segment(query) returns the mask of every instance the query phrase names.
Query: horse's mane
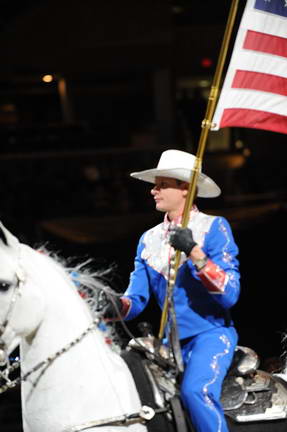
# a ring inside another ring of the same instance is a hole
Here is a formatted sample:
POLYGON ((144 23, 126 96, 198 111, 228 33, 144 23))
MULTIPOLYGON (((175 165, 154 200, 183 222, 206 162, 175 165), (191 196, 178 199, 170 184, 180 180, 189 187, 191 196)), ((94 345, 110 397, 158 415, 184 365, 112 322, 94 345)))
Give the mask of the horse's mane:
MULTIPOLYGON (((46 246, 37 247, 37 251, 43 254, 55 264, 61 268, 72 281, 79 294, 87 305, 92 314, 93 318, 101 318, 104 309, 108 302, 115 303, 114 297, 123 295, 111 287, 111 281, 116 268, 113 264, 105 269, 94 269, 94 262, 92 258, 90 258, 72 265, 71 262, 77 258, 65 258, 58 253, 50 250, 46 246)), ((106 323, 102 322, 101 327, 107 334, 107 337, 117 346, 116 350, 118 350, 119 345, 121 345, 120 337, 113 322, 106 323)))
POLYGON ((50 250, 46 246, 42 246, 36 250, 48 257, 57 263, 71 279, 74 283, 83 299, 86 301, 90 308, 92 313, 94 313, 102 308, 104 302, 103 295, 109 298, 123 295, 111 287, 112 273, 116 270, 114 265, 109 266, 108 268, 97 270, 93 269, 94 262, 92 258, 89 258, 84 261, 72 265, 70 262, 76 258, 65 258, 58 253, 50 250))

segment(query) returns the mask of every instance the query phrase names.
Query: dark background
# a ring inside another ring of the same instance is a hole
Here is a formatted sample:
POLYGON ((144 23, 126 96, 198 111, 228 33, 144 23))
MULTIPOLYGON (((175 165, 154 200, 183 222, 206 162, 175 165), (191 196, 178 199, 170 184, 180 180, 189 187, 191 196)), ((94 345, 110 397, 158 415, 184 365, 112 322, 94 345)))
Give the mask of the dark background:
MULTIPOLYGON (((143 0, 67 1, 30 1, 19 4, 9 1, 1 1, 0 36, 0 218, 5 225, 24 242, 34 246, 44 244, 66 257, 84 258, 90 256, 94 258, 94 266, 100 269, 115 264, 111 279, 118 290, 124 291, 127 286, 138 239, 142 232, 161 220, 162 215, 155 212, 149 185, 129 178, 129 172, 155 167, 162 151, 171 147, 196 153, 200 129, 230 6, 230 1, 143 0), (54 79, 49 84, 42 81, 44 74, 52 74, 54 79)), ((267 358, 281 355, 284 349, 282 339, 287 327, 285 310, 286 176, 287 149, 286 135, 260 130, 234 128, 210 133, 203 163, 203 171, 210 175, 223 189, 222 197, 209 200, 200 199, 197 204, 204 211, 226 216, 231 223, 236 241, 239 245, 242 280, 242 294, 232 313, 240 336, 239 344, 253 348, 261 357, 263 366, 267 358)), ((152 301, 150 306, 129 328, 137 334, 136 324, 142 320, 151 321, 156 333, 160 317, 156 306, 152 301)), ((239 22, 245 3, 241 0, 235 29, 239 22)))

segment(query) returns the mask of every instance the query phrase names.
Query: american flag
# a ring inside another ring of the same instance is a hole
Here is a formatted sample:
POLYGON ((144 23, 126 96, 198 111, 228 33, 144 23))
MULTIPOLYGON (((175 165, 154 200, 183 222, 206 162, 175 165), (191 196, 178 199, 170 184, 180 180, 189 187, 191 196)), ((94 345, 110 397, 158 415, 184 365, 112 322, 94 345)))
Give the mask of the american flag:
POLYGON ((282 133, 287 133, 287 0, 248 0, 242 17, 227 73, 212 122, 212 130, 217 130, 226 127, 242 127, 269 130, 282 133))

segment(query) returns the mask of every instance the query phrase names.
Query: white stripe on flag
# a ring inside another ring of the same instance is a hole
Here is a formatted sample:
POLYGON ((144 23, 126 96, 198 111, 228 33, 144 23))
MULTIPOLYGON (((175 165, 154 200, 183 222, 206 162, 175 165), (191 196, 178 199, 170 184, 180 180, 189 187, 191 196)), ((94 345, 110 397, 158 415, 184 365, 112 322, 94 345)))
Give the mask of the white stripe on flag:
POLYGON ((255 10, 253 6, 254 1, 248 3, 246 7, 248 9, 248 13, 243 16, 240 27, 244 29, 251 29, 255 31, 274 35, 282 37, 286 37, 286 18, 278 16, 271 14, 267 14, 261 11, 255 10), (250 3, 252 3, 252 8, 250 4, 250 3))
POLYGON ((250 90, 240 89, 231 89, 227 94, 222 96, 225 98, 225 102, 224 109, 233 108, 239 108, 259 110, 281 115, 286 115, 286 97, 279 95, 272 95, 272 98, 269 93, 263 92, 250 90))
MULTIPOLYGON (((236 65, 236 69, 252 71, 270 74, 275 74, 287 78, 287 58, 283 58, 270 54, 254 52, 248 50, 242 51, 240 56, 237 60, 236 65)), ((233 68, 233 72, 236 70, 233 68)))

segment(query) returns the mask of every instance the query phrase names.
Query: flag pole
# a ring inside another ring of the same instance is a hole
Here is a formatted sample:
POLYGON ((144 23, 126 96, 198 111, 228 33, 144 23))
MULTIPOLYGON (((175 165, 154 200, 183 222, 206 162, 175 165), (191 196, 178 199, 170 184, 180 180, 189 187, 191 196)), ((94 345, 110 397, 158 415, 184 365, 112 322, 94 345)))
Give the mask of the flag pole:
MULTIPOLYGON (((184 209, 181 226, 184 228, 188 225, 190 212, 195 196, 197 181, 201 169, 202 161, 207 141, 208 133, 212 125, 212 119, 215 109, 218 96, 220 83, 229 45, 232 32, 237 12, 239 0, 232 0, 232 2, 227 22, 223 39, 217 64, 209 96, 204 120, 202 122, 201 126, 202 128, 196 155, 195 164, 190 179, 189 187, 184 209)), ((181 252, 177 250, 175 254, 172 258, 170 265, 171 270, 170 272, 166 296, 162 312, 159 333, 158 337, 160 341, 162 340, 168 317, 168 310, 172 303, 172 294, 179 265, 181 252)), ((178 358, 175 354, 176 363, 180 370, 183 369, 182 364, 177 364, 182 362, 178 353, 179 344, 174 341, 177 346, 172 350, 177 352, 178 358)), ((175 327, 177 323, 173 322, 172 325, 175 327)), ((175 321, 175 314, 173 314, 174 319, 175 321)))

